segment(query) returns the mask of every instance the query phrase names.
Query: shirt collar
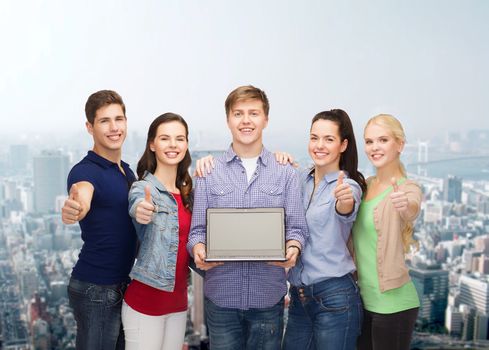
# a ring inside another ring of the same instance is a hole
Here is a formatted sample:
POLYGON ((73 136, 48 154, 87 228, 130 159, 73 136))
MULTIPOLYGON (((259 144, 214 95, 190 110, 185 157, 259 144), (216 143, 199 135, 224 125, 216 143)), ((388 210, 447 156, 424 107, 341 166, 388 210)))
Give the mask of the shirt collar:
MULTIPOLYGON (((339 171, 337 171, 335 172, 329 173, 325 175, 324 175, 323 179, 329 184, 338 180, 339 171)), ((314 167, 309 173, 308 178, 313 180, 314 178, 314 167)), ((344 174, 345 172, 345 177, 348 178, 348 172, 347 172, 343 170, 344 174)))
MULTIPOLYGON (((259 155, 258 156, 258 161, 259 161, 265 166, 267 166, 270 161, 271 153, 266 150, 263 146, 262 149, 259 155)), ((225 154, 225 161, 228 163, 234 160, 234 159, 238 159, 239 157, 234 151, 232 147, 232 145, 231 144, 225 154)))
MULTIPOLYGON (((118 166, 118 164, 111 161, 101 156, 94 152, 95 151, 89 150, 86 157, 91 161, 103 167, 104 168, 108 168, 114 166, 118 166)), ((128 164, 121 160, 121 165, 124 169, 125 170, 129 168, 128 164)))
POLYGON ((160 181, 151 173, 147 171, 146 170, 143 176, 143 179, 149 182, 153 185, 160 191, 168 192, 168 191, 160 181))

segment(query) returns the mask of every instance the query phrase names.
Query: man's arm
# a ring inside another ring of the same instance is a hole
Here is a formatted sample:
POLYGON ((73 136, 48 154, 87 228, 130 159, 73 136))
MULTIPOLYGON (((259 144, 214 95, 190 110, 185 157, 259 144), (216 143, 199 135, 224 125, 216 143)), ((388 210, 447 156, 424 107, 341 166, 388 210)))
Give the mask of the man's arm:
POLYGON ((285 230, 286 238, 286 257, 287 261, 283 262, 275 262, 270 264, 286 268, 294 267, 298 258, 301 253, 309 234, 302 202, 301 190, 299 182, 299 177, 297 172, 291 168, 291 175, 286 185, 285 196, 285 203, 284 207, 286 216, 285 230))
POLYGON ((89 182, 85 181, 81 181, 72 185, 69 192, 69 198, 65 201, 61 211, 62 211, 62 219, 63 223, 68 224, 73 224, 81 220, 86 216, 90 209, 91 202, 93 197, 94 190, 94 186, 89 182))
POLYGON ((214 267, 223 264, 221 263, 211 263, 205 262, 206 254, 206 211, 208 207, 206 179, 204 178, 197 178, 196 180, 194 192, 194 201, 192 213, 192 219, 187 246, 187 250, 194 259, 196 265, 199 269, 208 270, 214 267))

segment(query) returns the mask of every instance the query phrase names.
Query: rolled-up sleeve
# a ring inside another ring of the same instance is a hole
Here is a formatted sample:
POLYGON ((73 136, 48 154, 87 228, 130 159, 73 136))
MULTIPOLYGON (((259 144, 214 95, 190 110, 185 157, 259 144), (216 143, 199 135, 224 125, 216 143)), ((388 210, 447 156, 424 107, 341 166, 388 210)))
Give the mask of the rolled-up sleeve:
POLYGON ((187 249, 190 255, 193 256, 192 250, 194 246, 198 243, 206 243, 206 211, 208 207, 207 193, 206 178, 197 178, 196 180, 194 194, 194 202, 193 206, 191 226, 187 245, 187 249))
POLYGON ((362 196, 362 192, 361 188, 355 180, 348 178, 344 180, 351 186, 349 187, 351 187, 355 203, 354 202, 354 207, 352 212, 346 215, 339 214, 337 210, 335 210, 335 212, 340 221, 344 223, 351 223, 355 221, 361 201, 362 196))
POLYGON ((291 173, 286 185, 285 200, 285 204, 284 206, 286 218, 286 240, 297 240, 304 248, 309 234, 306 221, 304 209, 302 203, 301 189, 299 183, 299 175, 295 169, 291 169, 291 173))

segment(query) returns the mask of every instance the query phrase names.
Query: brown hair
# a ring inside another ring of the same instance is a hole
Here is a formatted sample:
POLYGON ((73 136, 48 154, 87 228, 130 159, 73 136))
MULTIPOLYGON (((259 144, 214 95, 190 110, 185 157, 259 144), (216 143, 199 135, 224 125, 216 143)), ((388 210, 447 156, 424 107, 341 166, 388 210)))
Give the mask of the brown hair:
POLYGON ((251 100, 255 99, 261 101, 262 103, 265 114, 268 118, 269 110, 269 102, 267 97, 264 91, 251 85, 241 86, 232 91, 228 96, 225 102, 226 117, 228 117, 230 112, 232 108, 238 101, 251 100))
POLYGON ((125 105, 123 101, 121 96, 116 92, 111 90, 102 90, 94 93, 90 95, 85 105, 85 111, 86 117, 88 122, 93 125, 97 111, 101 108, 111 104, 116 104, 120 105, 122 109, 125 117, 126 112, 125 105))
MULTIPOLYGON (((172 113, 166 113, 157 117, 151 124, 148 131, 145 150, 137 165, 137 173, 139 180, 143 179, 145 171, 147 171, 154 174, 157 164, 155 154, 150 148, 150 144, 155 139, 158 127, 162 124, 176 121, 182 124, 185 129, 187 142, 188 140, 188 126, 185 120, 179 115, 172 113)), ((191 164, 191 158, 188 148, 184 157, 177 167, 176 185, 181 194, 184 206, 190 210, 192 210, 193 204, 193 199, 191 194, 192 190, 192 180, 188 171, 191 164)))
POLYGON ((311 124, 311 128, 316 121, 321 120, 328 120, 335 123, 338 127, 342 143, 345 140, 347 140, 347 147, 344 152, 341 153, 339 165, 340 169, 348 172, 348 176, 355 181, 356 181, 361 188, 362 192, 365 193, 367 188, 366 182, 362 173, 358 171, 358 156, 356 142, 352 125, 351 120, 347 113, 343 110, 339 109, 331 109, 333 110, 320 112, 313 117, 311 124))

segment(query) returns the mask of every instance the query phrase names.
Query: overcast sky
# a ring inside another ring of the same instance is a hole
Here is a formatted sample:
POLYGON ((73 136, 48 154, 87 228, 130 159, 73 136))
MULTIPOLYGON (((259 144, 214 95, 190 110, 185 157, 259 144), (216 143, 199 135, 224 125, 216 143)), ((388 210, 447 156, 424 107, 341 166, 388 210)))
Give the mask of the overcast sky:
POLYGON ((357 132, 361 132, 367 119, 379 112, 392 113, 403 122, 409 138, 429 138, 444 131, 462 131, 475 128, 489 128, 489 1, 416 0, 412 1, 286 1, 282 0, 220 1, 187 0, 169 1, 32 1, 0 0, 0 102, 1 135, 23 138, 42 133, 67 134, 84 129, 84 104, 89 94, 100 89, 115 89, 125 99, 130 130, 145 133, 151 121, 160 114, 169 111, 181 114, 190 124, 193 145, 200 147, 215 147, 228 142, 223 103, 228 93, 238 85, 253 84, 267 91, 271 105, 268 138, 282 149, 305 144, 311 118, 319 111, 335 108, 345 109, 351 116, 357 132))

